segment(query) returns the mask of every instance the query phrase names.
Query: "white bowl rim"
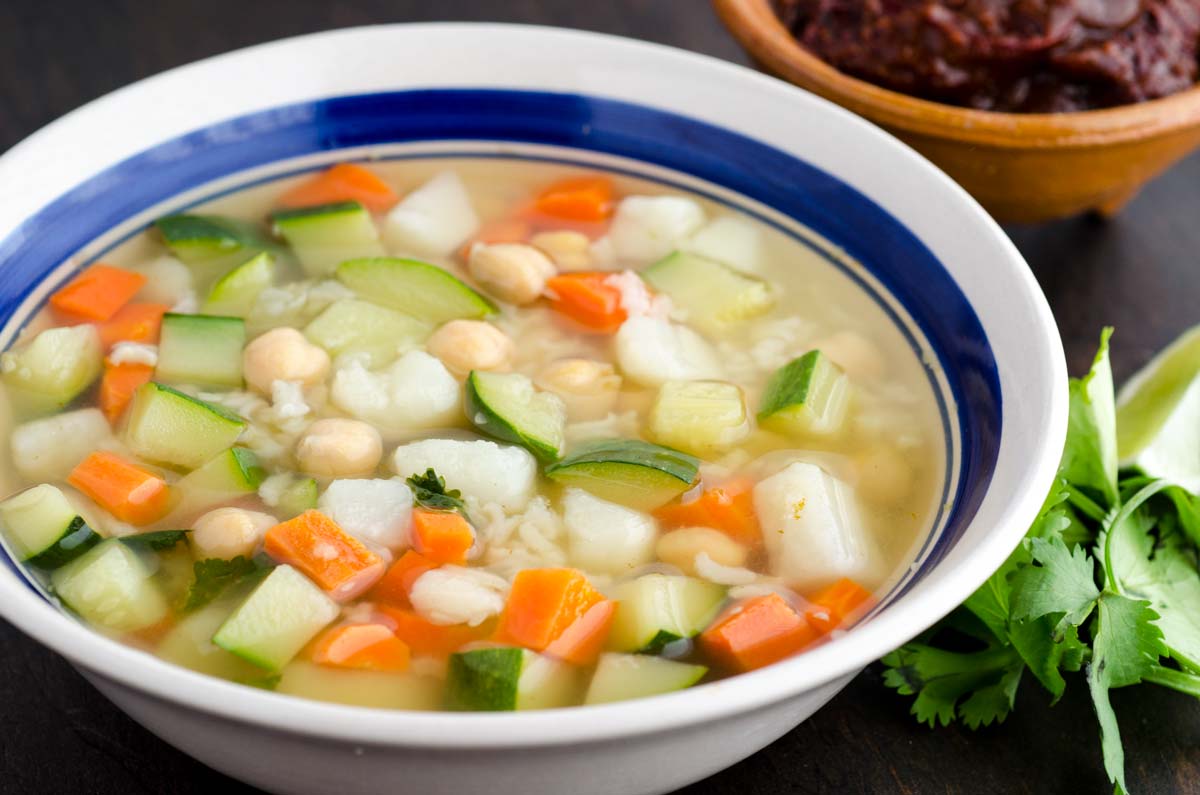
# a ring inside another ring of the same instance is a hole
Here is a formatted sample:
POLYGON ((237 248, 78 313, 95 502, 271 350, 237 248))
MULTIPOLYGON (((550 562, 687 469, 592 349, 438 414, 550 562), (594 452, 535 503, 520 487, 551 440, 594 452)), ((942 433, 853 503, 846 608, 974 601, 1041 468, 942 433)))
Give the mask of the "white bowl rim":
MULTIPOLYGON (((415 49, 442 46, 448 52, 468 42, 517 53, 536 49, 604 55, 610 67, 636 60, 641 79, 571 70, 541 79, 537 86, 651 103, 647 84, 683 73, 698 86, 698 75, 725 92, 733 87, 826 120, 838 138, 848 137, 891 157, 894 170, 928 191, 926 207, 907 207, 855 163, 810 160, 877 201, 942 257, 942 250, 976 251, 1008 280, 1005 309, 1021 318, 1019 341, 984 323, 997 359, 1004 400, 1004 420, 993 485, 1003 476, 1009 496, 989 489, 968 531, 987 516, 995 525, 967 549, 962 540, 923 581, 865 625, 824 646, 782 663, 688 691, 618 704, 524 713, 425 713, 369 709, 310 701, 243 687, 188 671, 101 636, 46 604, 6 569, 0 569, 0 612, 20 629, 77 664, 124 686, 191 709, 272 729, 358 744, 421 747, 513 747, 599 741, 678 728, 764 707, 857 671, 935 622, 970 595, 1010 553, 1038 512, 1055 473, 1067 424, 1066 368, 1055 321, 1038 286, 1019 253, 991 218, 957 185, 912 150, 870 124, 824 100, 734 64, 669 47, 595 33, 532 26, 479 23, 423 23, 350 28, 290 38, 224 54, 159 74, 89 103, 31 136, 0 158, 0 183, 30 185, 30 190, 0 201, 0 241, 22 221, 73 184, 124 158, 209 122, 303 99, 371 90, 374 86, 337 87, 337 78, 312 71, 306 84, 300 67, 336 52, 350 60, 384 41, 397 50, 403 38, 415 49), (217 80, 232 92, 183 110, 163 100, 217 80), (131 129, 121 120, 140 116, 158 116, 143 129, 131 129), (50 177, 35 185, 17 177, 42 167, 50 177), (969 250, 954 237, 972 234, 969 250), (941 213, 942 231, 926 216, 941 213), (285 89, 276 78, 285 73, 292 79, 285 89), (233 75, 247 83, 238 90, 233 75), (1021 401, 1021 389, 1034 397, 1021 401)), ((472 79, 471 86, 525 84, 518 65, 500 64, 489 79, 472 79)), ((961 284, 976 310, 987 305, 993 323, 998 313, 982 284, 961 284)), ((697 116, 698 108, 672 98, 681 114, 697 116)))

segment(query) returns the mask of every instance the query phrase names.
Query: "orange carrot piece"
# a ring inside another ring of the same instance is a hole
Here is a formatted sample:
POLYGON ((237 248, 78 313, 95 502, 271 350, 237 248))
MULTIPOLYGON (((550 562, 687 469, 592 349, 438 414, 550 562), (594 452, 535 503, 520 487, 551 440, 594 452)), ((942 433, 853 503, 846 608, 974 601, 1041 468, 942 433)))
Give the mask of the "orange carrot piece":
POLYGON ((809 645, 821 636, 798 612, 776 592, 744 601, 727 611, 700 635, 699 646, 713 662, 731 671, 742 672, 758 669, 788 657, 809 645))
POLYGON ((709 527, 723 532, 740 543, 753 547, 761 543, 761 531, 753 506, 753 482, 745 478, 737 478, 718 487, 707 489, 697 498, 689 502, 668 504, 656 510, 654 514, 666 528, 697 526, 709 527))
POLYGON ((621 307, 621 293, 617 288, 607 283, 608 274, 603 272, 575 272, 555 276, 547 280, 546 287, 552 308, 591 330, 603 333, 615 333, 628 316, 621 307))
POLYGON ((464 261, 468 260, 471 248, 477 243, 493 244, 498 243, 518 243, 523 242, 529 238, 532 230, 529 222, 522 218, 508 217, 485 222, 475 236, 462 245, 458 253, 459 258, 464 261))
POLYGON ((550 185, 539 194, 535 205, 536 211, 544 215, 575 221, 594 222, 605 221, 611 216, 614 206, 614 188, 612 180, 605 176, 583 176, 564 179, 550 185))
POLYGON ((410 660, 410 649, 389 627, 378 623, 363 623, 342 625, 329 629, 318 638, 312 650, 312 658, 315 663, 328 666, 398 673, 407 670, 410 660))
POLYGON ((461 565, 465 563, 467 554, 475 542, 474 530, 462 515, 456 512, 415 509, 413 513, 413 530, 414 546, 425 558, 438 564, 450 564, 461 565))
POLYGON ((139 387, 151 380, 154 370, 154 366, 134 363, 113 364, 106 359, 104 373, 101 381, 99 395, 99 406, 111 424, 115 424, 131 401, 134 393, 139 387))
POLYGON ((341 528, 331 519, 319 511, 310 509, 296 517, 273 527, 265 534, 264 549, 276 561, 292 565, 314 581, 332 597, 342 601, 351 599, 363 593, 378 581, 384 572, 385 566, 383 559, 341 528))
POLYGON ((170 507, 170 491, 164 479, 153 473, 140 468, 109 452, 99 451, 91 454, 74 468, 67 481, 118 519, 139 526, 151 523, 163 517, 170 507))
POLYGON ((162 318, 169 309, 166 305, 150 303, 131 303, 122 307, 108 320, 97 325, 101 341, 106 350, 119 342, 125 341, 132 342, 157 343, 159 336, 162 318))
POLYGON ((559 638, 604 598, 591 584, 581 571, 569 568, 524 569, 515 576, 496 636, 497 641, 515 644, 541 652, 559 638))
POLYGON ((873 604, 874 598, 872 594, 856 582, 847 578, 843 578, 828 586, 809 598, 811 604, 806 613, 809 623, 822 633, 826 633, 843 624, 846 620, 865 606, 873 604))
POLYGON ((358 164, 344 163, 334 166, 302 183, 283 195, 276 203, 282 207, 295 208, 349 201, 357 201, 371 211, 382 212, 394 205, 400 198, 379 176, 358 164))
POLYGON ((415 581, 424 573, 436 568, 438 564, 413 550, 408 550, 390 566, 379 582, 372 590, 370 596, 377 601, 403 606, 409 605, 409 594, 415 581))
POLYGON ((138 292, 147 280, 144 275, 102 264, 94 264, 83 271, 70 282, 50 296, 49 302, 55 309, 77 317, 98 321, 107 321, 138 292))
POLYGON ((569 663, 584 666, 594 663, 604 649, 615 613, 615 601, 603 600, 590 608, 545 647, 544 653, 569 663))
POLYGON ((451 625, 436 625, 419 616, 413 610, 380 604, 376 609, 382 622, 391 626, 396 636, 407 645, 414 656, 427 656, 443 659, 470 643, 482 640, 490 634, 492 628, 486 623, 478 627, 471 627, 465 624, 451 625))

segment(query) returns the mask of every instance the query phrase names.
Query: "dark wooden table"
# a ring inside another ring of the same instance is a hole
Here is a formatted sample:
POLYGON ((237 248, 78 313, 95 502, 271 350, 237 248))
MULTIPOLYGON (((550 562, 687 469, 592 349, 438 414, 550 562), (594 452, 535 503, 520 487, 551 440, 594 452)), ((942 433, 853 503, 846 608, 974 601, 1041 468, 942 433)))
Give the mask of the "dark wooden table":
MULTIPOLYGON (((0 1, 0 151, 83 102, 166 68, 262 41, 335 27, 433 19, 515 21, 577 27, 663 42, 747 64, 747 60, 701 0, 449 0, 215 0, 150 4, 127 0, 45 3, 0 1)), ((1097 730, 1082 679, 1073 679, 1062 702, 1051 708, 1036 683, 1025 677, 1015 714, 1004 724, 974 733, 958 728, 931 731, 913 723, 904 701, 882 687, 878 670, 870 668, 813 718, 757 756, 684 791, 688 795, 804 793, 1109 793, 1100 762, 1097 730)), ((1121 379, 1200 315, 1200 157, 1194 157, 1146 190, 1119 219, 1107 224, 1084 218, 1045 226, 1009 230, 1037 275, 1055 310, 1073 373, 1088 366, 1101 325, 1116 325, 1114 364, 1121 379)), ((5 793, 232 793, 249 791, 156 739, 114 708, 60 659, 0 620, 0 792, 5 793)), ((1130 785, 1135 793, 1200 792, 1200 703, 1147 686, 1113 694, 1126 741, 1130 785)))

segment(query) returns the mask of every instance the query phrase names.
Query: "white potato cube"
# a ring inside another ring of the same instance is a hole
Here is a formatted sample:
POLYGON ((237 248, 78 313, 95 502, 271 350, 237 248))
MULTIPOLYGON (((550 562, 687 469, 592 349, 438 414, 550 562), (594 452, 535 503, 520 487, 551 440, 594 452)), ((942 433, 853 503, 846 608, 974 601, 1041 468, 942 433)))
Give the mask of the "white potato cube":
POLYGON ((396 552, 409 546, 413 503, 413 493, 405 483, 392 479, 339 479, 331 482, 319 498, 318 509, 331 518, 344 530, 369 546, 380 547, 396 552))
POLYGON ((851 488, 816 465, 796 461, 774 475, 758 483, 753 492, 755 510, 761 524, 772 573, 801 591, 821 586, 842 577, 852 578, 868 587, 876 584, 879 576, 880 555, 875 540, 871 538, 859 513, 856 498, 851 488))
POLYGON ((571 488, 567 490, 563 499, 564 523, 567 533, 569 558, 572 564, 588 571, 617 575, 627 574, 634 569, 652 561, 658 532, 657 523, 651 516, 598 498, 585 491, 571 488))
POLYGON ((403 478, 423 474, 431 468, 444 478, 448 488, 460 490, 464 495, 484 503, 495 502, 508 511, 520 511, 533 496, 537 474, 537 462, 524 448, 499 445, 493 442, 481 440, 429 439, 402 445, 394 453, 394 470, 403 478))
POLYGON ((616 257, 623 261, 645 264, 658 260, 675 250, 686 239, 702 226, 705 220, 704 211, 695 200, 679 196, 630 196, 619 202, 610 230, 609 235, 616 257))
POLYGON ((369 371, 360 359, 354 359, 335 373, 332 381, 331 398, 334 405, 355 417, 378 427, 383 434, 441 427, 454 422, 460 418, 460 388, 458 382, 438 359, 422 351, 413 350, 406 353, 386 368, 379 371, 369 371))
POLYGON ((65 480, 78 463, 96 450, 114 448, 116 444, 110 425, 100 410, 92 407, 32 421, 16 427, 11 434, 12 459, 17 470, 25 479, 32 481, 48 481, 65 480))
POLYGON ((147 280, 136 296, 137 301, 163 304, 173 307, 190 296, 194 300, 192 271, 186 264, 169 255, 165 255, 130 269, 147 276, 147 280))
POLYGON ((394 253, 436 257, 449 256, 478 229, 480 223, 465 187, 456 173, 449 171, 439 174, 411 193, 387 214, 384 225, 385 241, 394 253))

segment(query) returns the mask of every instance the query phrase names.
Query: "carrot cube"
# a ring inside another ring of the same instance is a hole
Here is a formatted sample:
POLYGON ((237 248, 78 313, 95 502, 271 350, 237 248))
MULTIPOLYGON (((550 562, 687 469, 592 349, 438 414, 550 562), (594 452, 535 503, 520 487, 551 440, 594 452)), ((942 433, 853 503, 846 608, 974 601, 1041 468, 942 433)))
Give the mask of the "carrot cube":
POLYGON ((392 564, 376 586, 371 591, 371 598, 378 601, 406 607, 409 603, 409 595, 413 585, 422 574, 435 568, 439 565, 414 550, 409 550, 392 564))
POLYGON ((93 264, 83 271, 66 285, 51 295, 49 302, 56 309, 74 316, 96 321, 107 321, 138 292, 147 280, 144 275, 102 264, 93 264))
POLYGON ((409 609, 380 605, 377 609, 381 622, 389 625, 397 638, 404 642, 415 656, 427 656, 443 659, 470 643, 482 640, 490 633, 491 627, 486 624, 474 628, 465 624, 449 625, 438 625, 428 621, 409 609))
POLYGON ((408 669, 410 658, 410 651, 407 645, 397 637, 389 627, 378 623, 344 625, 331 628, 318 638, 312 650, 312 660, 320 665, 398 673, 408 669))
POLYGON ((125 341, 130 342, 155 343, 158 341, 163 316, 169 309, 166 305, 149 303, 131 303, 122 307, 108 320, 98 325, 98 330, 102 343, 106 350, 119 342, 125 341))
POLYGON ((466 561, 467 554, 474 545, 475 538, 473 529, 463 516, 457 512, 416 509, 413 513, 413 530, 414 546, 425 558, 438 564, 448 564, 463 565, 466 561))
POLYGON ((376 583, 384 573, 385 565, 383 559, 341 528, 329 517, 317 510, 308 510, 296 517, 273 527, 265 535, 264 549, 274 560, 292 565, 314 581, 332 597, 341 601, 349 600, 363 593, 376 583))
POLYGON ((109 422, 115 424, 131 401, 134 394, 139 387, 151 380, 154 370, 153 366, 143 364, 129 363, 114 365, 106 360, 104 374, 100 384, 99 405, 109 422))
POLYGON ((515 576, 497 634, 497 640, 516 644, 537 651, 544 650, 560 637, 595 606, 606 600, 591 584, 582 572, 568 568, 523 569, 515 576))
POLYGON ((818 639, 821 634, 807 622, 804 617, 775 592, 768 595, 752 598, 738 604, 729 610, 700 635, 699 646, 712 661, 731 671, 742 672, 758 669, 793 655, 818 639))
POLYGON ((118 519, 138 526, 149 524, 163 517, 170 507, 170 492, 165 480, 157 475, 134 465, 110 452, 99 451, 91 454, 78 465, 68 477, 68 482, 118 519))
POLYGON ((362 166, 350 163, 342 163, 334 166, 302 183, 286 193, 278 201, 279 206, 291 208, 308 207, 348 201, 357 201, 371 211, 382 212, 394 205, 399 198, 389 185, 374 173, 362 166))
POLYGON ((594 663, 604 649, 615 613, 615 601, 605 600, 594 605, 590 608, 545 647, 544 652, 548 655, 573 664, 584 666, 594 663))
POLYGON ((826 633, 841 625, 861 608, 874 602, 874 598, 871 593, 857 583, 847 578, 842 578, 809 598, 811 604, 806 613, 809 623, 822 633, 826 633))
POLYGON ((552 308, 590 330, 601 333, 615 333, 627 318, 627 313, 621 306, 621 292, 606 281, 611 274, 600 272, 576 272, 555 276, 547 280, 546 288, 552 308))
POLYGON ((584 176, 564 179, 550 185, 539 194, 535 205, 536 211, 544 215, 576 221, 593 222, 605 221, 611 216, 614 206, 614 187, 611 179, 603 176, 584 176))
POLYGON ((745 478, 737 478, 718 487, 707 489, 697 498, 689 502, 669 504, 656 510, 654 514, 667 528, 701 526, 720 530, 736 541, 750 547, 755 547, 761 543, 761 530, 753 506, 753 482, 745 478))

